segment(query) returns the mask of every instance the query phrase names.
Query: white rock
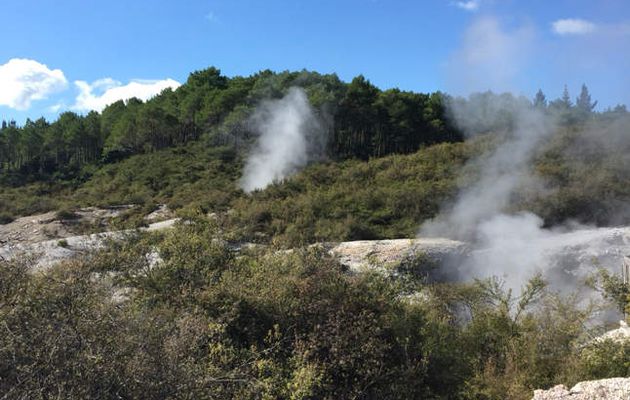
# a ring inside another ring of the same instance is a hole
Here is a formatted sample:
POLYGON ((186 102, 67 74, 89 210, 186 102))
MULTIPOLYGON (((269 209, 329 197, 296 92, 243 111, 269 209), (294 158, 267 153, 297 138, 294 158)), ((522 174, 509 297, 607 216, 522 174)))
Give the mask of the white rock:
POLYGON ((606 379, 580 382, 569 390, 563 385, 559 385, 547 390, 535 390, 533 400, 630 400, 630 378, 611 378, 606 379))

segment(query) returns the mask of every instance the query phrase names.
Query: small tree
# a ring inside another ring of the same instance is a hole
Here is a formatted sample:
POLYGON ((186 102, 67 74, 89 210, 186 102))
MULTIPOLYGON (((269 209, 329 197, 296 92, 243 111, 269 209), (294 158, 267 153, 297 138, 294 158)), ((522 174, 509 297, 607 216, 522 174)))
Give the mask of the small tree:
POLYGON ((604 298, 612 302, 621 313, 627 312, 630 307, 630 286, 623 281, 622 278, 609 272, 603 268, 599 268, 597 275, 594 276, 589 283, 592 286, 597 290, 601 292, 604 298))
POLYGON ((533 103, 534 107, 543 109, 547 107, 547 101, 546 97, 542 91, 543 90, 539 89, 534 98, 533 103))
POLYGON ((566 84, 565 84, 562 97, 560 102, 562 106, 567 109, 571 108, 573 105, 571 101, 568 89, 566 84))
POLYGON ((583 83, 579 97, 576 98, 576 107, 581 111, 585 113, 591 113, 597 104, 597 101, 592 102, 591 96, 586 85, 583 83))

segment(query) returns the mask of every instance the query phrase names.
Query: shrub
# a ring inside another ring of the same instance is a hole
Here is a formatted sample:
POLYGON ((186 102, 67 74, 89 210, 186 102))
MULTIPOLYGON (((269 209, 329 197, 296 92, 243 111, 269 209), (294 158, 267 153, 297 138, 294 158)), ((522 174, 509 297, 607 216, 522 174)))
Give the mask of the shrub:
POLYGON ((14 220, 13 216, 7 213, 0 213, 0 225, 8 224, 14 221, 14 220))
POLYGON ((617 342, 609 339, 589 344, 583 349, 580 355, 580 369, 584 375, 584 379, 600 379, 616 377, 625 377, 630 376, 630 341, 617 342))
POLYGON ((70 209, 61 209, 55 213, 55 218, 62 221, 69 220, 75 220, 80 218, 80 215, 75 212, 74 210, 70 209))

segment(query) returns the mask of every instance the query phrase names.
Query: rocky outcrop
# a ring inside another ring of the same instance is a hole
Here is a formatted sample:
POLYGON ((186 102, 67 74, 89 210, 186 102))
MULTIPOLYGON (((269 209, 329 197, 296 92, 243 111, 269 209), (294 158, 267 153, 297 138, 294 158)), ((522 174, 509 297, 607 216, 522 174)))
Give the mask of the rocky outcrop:
MULTIPOLYGON (((102 247, 107 240, 123 238, 135 230, 112 231, 112 221, 124 213, 137 207, 133 205, 121 205, 104 208, 89 207, 73 210, 68 218, 59 212, 51 212, 19 218, 7 224, 0 225, 0 259, 8 259, 24 255, 31 258, 34 270, 49 267, 60 261, 81 255, 102 247), (92 231, 104 231, 99 233, 89 234, 79 234, 86 229, 81 227, 88 227, 92 231)), ((150 224, 140 231, 151 231, 164 229, 172 226, 180 218, 175 218, 171 210, 165 205, 159 205, 156 210, 149 214, 143 219, 150 224)))
POLYGON ((630 378, 611 378, 606 379, 580 382, 569 390, 563 385, 558 385, 548 390, 535 390, 533 400, 626 400, 630 399, 630 378))
POLYGON ((88 207, 78 209, 72 212, 72 220, 65 219, 56 212, 50 212, 18 218, 7 224, 0 225, 0 246, 13 246, 37 243, 54 239, 61 239, 78 235, 77 228, 81 225, 86 225, 94 228, 99 227, 103 230, 107 230, 108 226, 108 222, 134 207, 133 205, 122 205, 105 208, 88 207))
POLYGON ((622 320, 620 323, 620 327, 616 329, 608 331, 595 339, 594 342, 599 342, 603 341, 610 340, 617 343, 622 343, 630 340, 630 328, 626 322, 622 320))
POLYGON ((468 251, 468 245, 463 242, 442 238, 417 238, 415 239, 368 240, 345 242, 333 244, 329 251, 341 264, 346 266, 352 271, 359 272, 367 269, 389 271, 398 267, 407 265, 413 268, 415 263, 424 263, 435 266, 453 261, 466 255, 468 251))
POLYGON ((172 219, 176 216, 166 205, 162 204, 158 205, 156 209, 144 217, 144 220, 148 222, 162 221, 164 220, 172 219))
MULTIPOLYGON (((127 235, 132 234, 136 230, 126 230, 122 231, 113 231, 86 235, 70 236, 49 240, 32 243, 27 242, 13 245, 8 245, 0 246, 0 258, 9 259, 17 256, 26 255, 33 260, 34 271, 36 270, 48 268, 63 260, 69 259, 102 247, 106 241, 122 239, 127 235)), ((142 231, 157 231, 171 227, 179 220, 179 218, 154 223, 145 228, 139 229, 142 231)))

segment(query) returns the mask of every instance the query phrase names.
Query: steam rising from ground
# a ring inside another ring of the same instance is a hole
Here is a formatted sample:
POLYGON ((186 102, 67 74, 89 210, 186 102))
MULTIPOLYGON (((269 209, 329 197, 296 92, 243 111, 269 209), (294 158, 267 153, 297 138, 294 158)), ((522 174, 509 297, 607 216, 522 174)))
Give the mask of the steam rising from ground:
MULTIPOLYGON (((527 100, 508 95, 475 94, 467 100, 455 99, 448 105, 453 121, 468 136, 490 131, 497 133, 498 143, 490 151, 471 161, 470 169, 479 172, 475 182, 463 189, 453 204, 445 205, 440 215, 422 226, 419 236, 441 236, 468 241, 472 247, 469 257, 455 267, 458 281, 496 276, 504 280, 506 287, 517 292, 534 274, 541 273, 553 289, 574 291, 578 288, 578 283, 594 272, 597 264, 617 271, 624 253, 630 253, 630 229, 603 228, 599 229, 573 226, 555 230, 543 229, 543 219, 530 212, 512 213, 509 207, 515 194, 524 188, 534 192, 544 187, 532 170, 533 157, 544 141, 557 131, 558 125, 552 113, 538 109, 527 100)), ((511 43, 528 43, 531 36, 525 29, 512 33, 502 31, 495 19, 483 18, 474 22, 468 33, 474 38, 483 38, 490 44, 480 50, 466 40, 455 58, 464 70, 457 76, 467 82, 455 82, 462 88, 485 86, 501 89, 512 86, 519 73, 523 75, 527 60, 519 60, 507 68, 509 74, 501 74, 500 70, 507 70, 502 63, 512 62, 511 43)), ((622 140, 627 144, 629 139, 626 134, 622 140)))
POLYGON ((448 80, 447 85, 448 92, 454 94, 462 94, 491 89, 498 91, 506 91, 512 89, 529 65, 535 43, 536 34, 532 26, 523 25, 514 29, 506 29, 496 17, 484 16, 475 19, 471 25, 465 30, 460 49, 452 54, 447 67, 448 80))
MULTIPOLYGON (((528 280, 540 272, 552 289, 569 292, 580 290, 585 280, 596 271, 596 267, 606 267, 616 274, 625 254, 630 254, 630 228, 591 228, 574 224, 550 230, 543 228, 543 219, 530 212, 510 212, 512 198, 516 192, 526 187, 529 192, 540 190, 545 186, 532 171, 533 157, 544 141, 558 130, 554 114, 536 109, 529 101, 511 96, 473 95, 468 101, 454 100, 450 105, 451 115, 461 130, 470 135, 499 126, 507 126, 509 130, 498 135, 499 144, 487 153, 472 161, 470 166, 478 175, 473 184, 463 189, 453 204, 445 206, 441 214, 421 227, 420 236, 441 236, 468 241, 472 246, 469 256, 455 267, 457 280, 469 280, 475 278, 500 277, 507 287, 517 293, 528 280)), ((587 137, 598 142, 604 140, 629 140, 608 131, 607 139, 602 139, 603 132, 590 132, 587 137)), ((566 148, 567 153, 579 157, 583 150, 576 147, 595 146, 584 140, 566 148)))
POLYGON ((530 167, 534 151, 541 142, 553 132, 554 123, 539 110, 532 107, 528 101, 506 96, 485 96, 479 95, 466 101, 454 101, 450 103, 451 114, 459 128, 470 136, 486 127, 498 126, 500 118, 509 118, 511 129, 500 136, 501 143, 493 150, 472 161, 474 169, 478 170, 479 177, 471 187, 463 189, 455 203, 434 220, 427 223, 422 227, 421 236, 443 236, 472 242, 475 249, 459 268, 459 279, 496 276, 504 279, 507 286, 516 290, 537 272, 546 267, 545 247, 541 245, 554 234, 542 228, 542 220, 532 213, 508 214, 507 209, 516 190, 524 185, 535 186, 536 179, 530 167))
POLYGON ((500 214, 509 205, 510 199, 517 188, 525 183, 531 184, 535 180, 530 170, 531 157, 538 144, 553 132, 553 123, 524 99, 516 99, 505 97, 490 96, 486 98, 464 102, 458 101, 450 102, 451 113, 460 129, 469 135, 474 134, 484 122, 490 126, 496 126, 499 119, 506 116, 512 120, 510 124, 514 127, 502 137, 503 142, 493 151, 474 161, 479 172, 479 180, 473 185, 462 192, 452 209, 424 226, 423 233, 433 236, 440 235, 458 239, 474 239, 479 225, 500 214), (486 120, 480 122, 479 116, 486 120))
POLYGON ((295 173, 309 162, 322 157, 325 143, 325 130, 323 124, 311 106, 303 89, 293 86, 282 99, 265 101, 256 110, 250 121, 253 125, 256 132, 260 135, 256 144, 248 157, 240 183, 241 188, 247 192, 264 188, 275 181, 280 181, 295 173))

